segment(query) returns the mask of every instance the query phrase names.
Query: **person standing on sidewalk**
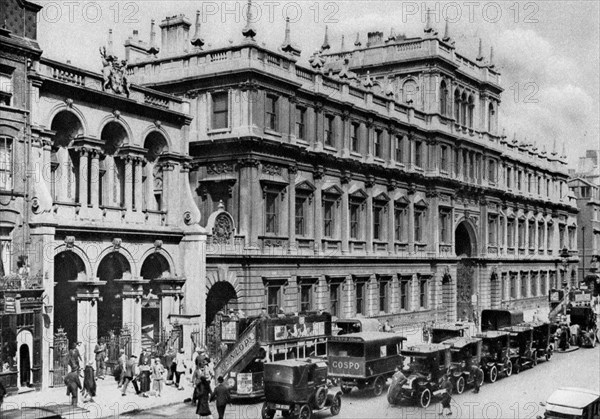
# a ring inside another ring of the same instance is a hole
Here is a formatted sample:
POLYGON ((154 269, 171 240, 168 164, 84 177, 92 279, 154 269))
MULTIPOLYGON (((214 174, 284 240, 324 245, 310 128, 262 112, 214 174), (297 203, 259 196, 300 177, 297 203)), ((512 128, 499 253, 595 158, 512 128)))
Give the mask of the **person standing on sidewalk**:
POLYGON ((105 377, 105 372, 106 350, 106 345, 102 343, 97 343, 94 350, 95 356, 96 366, 96 370, 97 378, 103 380, 105 377))
POLYGON ((216 403, 216 407, 219 419, 224 419, 225 411, 227 404, 229 404, 231 399, 229 387, 224 383, 224 378, 220 375, 217 380, 218 384, 215 388, 212 398, 216 403))
POLYGON ((161 397, 162 387, 164 378, 164 374, 165 370, 159 358, 156 358, 152 367, 152 371, 153 389, 156 393, 156 397, 161 397))
POLYGON ((79 372, 81 369, 81 362, 82 360, 81 355, 79 349, 81 345, 81 342, 78 342, 73 345, 73 347, 70 352, 69 357, 68 363, 71 372, 79 372))
POLYGON ((151 368, 149 364, 150 360, 149 356, 145 356, 144 359, 145 362, 140 362, 139 367, 139 372, 140 390, 143 397, 147 397, 150 390, 151 378, 150 379, 151 372, 151 368))
POLYGON ((120 370, 118 388, 119 388, 124 384, 125 378, 125 372, 127 361, 128 361, 127 356, 124 349, 120 349, 120 355, 118 359, 120 370))
POLYGON ((126 364, 124 376, 124 382, 122 392, 122 396, 125 396, 129 383, 133 383, 132 384, 137 395, 141 393, 136 380, 137 378, 137 360, 135 355, 131 355, 130 359, 126 364))
POLYGON ((212 415, 209 404, 209 400, 212 396, 212 390, 208 381, 206 377, 202 376, 199 386, 199 398, 197 407, 196 412, 200 417, 207 417, 212 419, 212 415))
POLYGON ((0 409, 1 409, 3 402, 7 392, 4 386, 0 380, 0 409))
POLYGON ((90 360, 84 370, 84 384, 83 382, 84 396, 89 396, 89 402, 93 402, 93 399, 96 395, 96 387, 97 389, 93 366, 93 361, 90 360))
POLYGON ((183 348, 182 348, 177 355, 176 360, 175 382, 176 386, 179 390, 183 390, 183 384, 181 381, 181 376, 185 374, 186 369, 185 360, 185 353, 183 348))
POLYGON ((64 381, 67 391, 67 396, 71 395, 71 406, 77 406, 78 402, 78 391, 83 389, 80 379, 78 371, 71 371, 65 376, 64 381))

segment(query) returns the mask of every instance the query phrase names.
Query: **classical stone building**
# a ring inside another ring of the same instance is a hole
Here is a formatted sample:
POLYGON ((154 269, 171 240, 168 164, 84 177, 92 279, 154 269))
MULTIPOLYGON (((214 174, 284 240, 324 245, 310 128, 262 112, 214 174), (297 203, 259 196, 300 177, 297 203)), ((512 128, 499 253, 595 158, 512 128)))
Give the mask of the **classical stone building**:
POLYGON ((243 41, 222 48, 205 50, 198 15, 194 35, 190 35, 191 22, 181 15, 162 21, 162 53, 155 55, 141 48, 131 49, 130 77, 138 83, 190 100, 192 122, 190 126, 191 185, 207 231, 207 326, 221 307, 241 307, 249 314, 257 314, 261 307, 290 312, 324 309, 339 317, 366 316, 391 320, 393 324, 416 324, 430 320, 474 319, 483 307, 533 309, 547 301, 547 290, 576 269, 576 203, 568 197, 566 162, 555 152, 549 153, 525 142, 507 138, 497 119, 501 96, 500 76, 490 59, 471 60, 456 51, 448 33, 442 38, 428 25, 422 38, 370 33, 367 45, 332 53, 327 37, 320 51, 311 57, 308 65, 299 65, 300 50, 292 43, 289 22, 283 43, 277 51, 256 43, 257 29, 248 23, 243 30, 243 41), (559 248, 570 246, 568 259, 559 257, 559 248))
POLYGON ((33 370, 36 383, 44 385, 63 384, 65 345, 80 341, 84 344, 83 359, 92 359, 95 344, 101 340, 110 344, 110 357, 117 355, 120 346, 139 354, 142 344, 151 346, 177 332, 178 342, 189 354, 204 334, 199 320, 204 308, 205 269, 204 260, 205 235, 189 184, 188 136, 191 120, 188 100, 129 84, 126 75, 126 64, 113 54, 111 39, 98 57, 98 67, 102 74, 43 58, 35 42, 35 15, 39 8, 21 0, 11 0, 2 5, 8 16, 27 16, 25 36, 17 23, 2 32, 2 78, 11 77, 13 93, 3 87, 1 169, 2 225, 3 266, 6 273, 14 271, 18 260, 24 261, 27 272, 38 273, 43 290, 31 329, 39 333, 38 346, 34 341, 33 370), (20 45, 25 56, 13 64, 7 61, 20 45), (21 242, 27 243, 5 257, 4 249, 21 242), (12 185, 5 180, 12 175, 12 185))

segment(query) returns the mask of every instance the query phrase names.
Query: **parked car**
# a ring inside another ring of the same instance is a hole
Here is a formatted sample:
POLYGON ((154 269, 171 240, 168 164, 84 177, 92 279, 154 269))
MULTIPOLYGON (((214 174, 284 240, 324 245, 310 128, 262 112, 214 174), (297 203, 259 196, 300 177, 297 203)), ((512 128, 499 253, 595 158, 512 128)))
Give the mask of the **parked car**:
POLYGON ((469 328, 468 326, 457 323, 449 323, 445 324, 432 325, 430 333, 431 333, 431 343, 440 343, 448 339, 459 337, 464 337, 469 328))
POLYGON ((530 323, 524 323, 520 326, 527 326, 533 328, 533 346, 534 352, 537 358, 543 358, 547 361, 551 360, 554 350, 554 334, 550 332, 552 328, 550 323, 544 322, 532 322, 530 323))
POLYGON ((513 365, 509 356, 510 336, 508 332, 504 331, 487 331, 475 336, 482 339, 482 345, 481 366, 485 376, 489 382, 495 382, 500 374, 508 377, 512 375, 513 365))
POLYGON ((509 357, 513 365, 513 371, 516 375, 526 366, 532 367, 536 366, 538 361, 537 359, 536 352, 533 347, 533 328, 529 326, 513 326, 505 329, 510 335, 509 357))
POLYGON ((546 408, 543 416, 537 416, 538 419, 562 419, 566 418, 573 419, 600 419, 600 392, 584 388, 563 387, 556 390, 551 394, 546 403, 539 403, 546 408))
POLYGON ((344 319, 338 319, 335 323, 335 325, 339 330, 337 334, 342 335, 353 333, 368 332, 372 331, 376 332, 381 330, 381 325, 377 319, 369 318, 346 318, 344 319))
POLYGON ((423 408, 427 408, 431 401, 432 397, 444 391, 442 387, 444 379, 447 375, 451 365, 451 359, 450 346, 442 344, 425 344, 410 347, 402 351, 402 355, 406 357, 407 365, 404 369, 393 376, 391 385, 388 390, 387 398, 388 402, 392 405, 398 404, 405 400, 409 400, 415 402, 423 408))
POLYGON ((576 344, 581 347, 595 347, 597 342, 598 337, 597 333, 598 333, 596 321, 596 314, 590 306, 581 306, 577 307, 572 307, 570 313, 571 325, 578 325, 579 330, 576 336, 575 335, 576 344))
POLYGON ((330 337, 328 344, 329 375, 333 378, 339 380, 343 394, 349 394, 355 386, 360 390, 367 388, 371 388, 375 396, 381 395, 387 379, 393 375, 397 367, 402 365, 401 351, 403 342, 407 339, 398 334, 381 332, 364 332, 330 337))
POLYGON ((281 411, 284 417, 292 416, 303 419, 312 419, 314 411, 321 411, 329 409, 333 416, 338 415, 342 405, 341 392, 338 387, 329 387, 327 381, 328 368, 326 361, 306 359, 307 360, 290 360, 278 361, 265 364, 264 371, 265 401, 262 408, 262 419, 272 419, 277 411, 281 411))
POLYGON ((450 376, 455 390, 458 394, 462 394, 466 386, 474 385, 476 379, 480 387, 483 383, 484 379, 484 374, 480 367, 482 347, 482 338, 475 338, 458 337, 446 340, 442 343, 451 347, 451 359, 450 376))

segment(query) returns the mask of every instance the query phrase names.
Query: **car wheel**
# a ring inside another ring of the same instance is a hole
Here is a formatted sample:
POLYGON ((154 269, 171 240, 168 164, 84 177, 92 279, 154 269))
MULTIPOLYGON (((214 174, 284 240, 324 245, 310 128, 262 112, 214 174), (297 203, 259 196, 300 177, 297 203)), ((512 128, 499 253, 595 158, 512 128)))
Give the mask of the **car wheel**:
POLYGON ((512 361, 508 360, 508 361, 505 367, 505 373, 507 377, 510 377, 512 374, 513 370, 513 366, 512 361))
POLYGON ((431 392, 428 388, 424 388, 419 395, 419 399, 420 405, 422 408, 426 408, 429 406, 431 399, 431 392))
POLYGON ((553 352, 552 348, 550 345, 546 351, 545 356, 546 361, 550 361, 551 357, 552 359, 553 352))
POLYGON ((514 372, 515 374, 519 374, 521 370, 521 366, 519 361, 516 361, 514 365, 514 372))
POLYGON ((321 387, 317 389, 315 396, 315 405, 318 409, 322 409, 325 405, 327 400, 327 388, 325 387, 321 387))
POLYGON ((339 414, 341 410, 342 400, 342 399, 339 393, 337 394, 336 394, 332 400, 330 409, 332 416, 335 416, 339 414))
POLYGON ((464 392, 465 384, 465 380, 463 376, 459 376, 455 383, 455 387, 457 394, 461 394, 464 392))
POLYGON ((352 387, 350 386, 348 386, 342 385, 341 388, 342 393, 346 395, 350 393, 352 391, 352 387))
POLYGON ((378 376, 375 380, 373 387, 373 393, 376 397, 380 396, 383 392, 384 384, 385 384, 382 376, 378 376))
POLYGON ((492 383, 496 382, 498 374, 498 371, 496 366, 495 365, 491 367, 488 374, 489 374, 489 381, 492 383))
POLYGON ((483 385, 484 381, 484 374, 482 369, 478 368, 477 370, 477 374, 475 378, 475 380, 479 380, 479 387, 481 387, 483 385))
POLYGON ((269 409, 268 406, 267 402, 266 401, 263 405, 262 410, 262 419, 273 419, 275 412, 273 409, 269 409))
POLYGON ((300 411, 298 417, 300 419, 311 419, 312 417, 312 411, 311 407, 307 404, 305 404, 301 406, 300 411))

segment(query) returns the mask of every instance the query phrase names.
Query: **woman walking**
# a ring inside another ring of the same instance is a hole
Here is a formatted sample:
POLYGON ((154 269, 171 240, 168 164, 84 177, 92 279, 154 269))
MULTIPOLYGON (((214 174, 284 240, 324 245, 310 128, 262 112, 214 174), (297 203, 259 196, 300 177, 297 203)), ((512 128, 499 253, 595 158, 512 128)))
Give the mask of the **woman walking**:
POLYGON ((198 403, 197 407, 196 412, 201 418, 212 418, 212 414, 210 410, 209 401, 212 396, 212 390, 210 384, 204 375, 202 376, 198 385, 198 403))
POLYGON ((162 387, 164 378, 164 374, 165 370, 159 358, 155 358, 152 370, 153 390, 155 391, 156 397, 161 397, 162 387))
MULTIPOLYGON (((151 373, 151 368, 147 361, 146 363, 139 365, 139 371, 140 391, 143 397, 148 397, 148 392, 150 391, 151 373)), ((145 359, 148 361, 148 358, 145 359)))
POLYGON ((97 396, 96 395, 96 390, 97 386, 93 367, 94 361, 90 360, 86 366, 84 370, 84 381, 83 385, 84 397, 89 397, 88 402, 94 402, 93 397, 97 396))

